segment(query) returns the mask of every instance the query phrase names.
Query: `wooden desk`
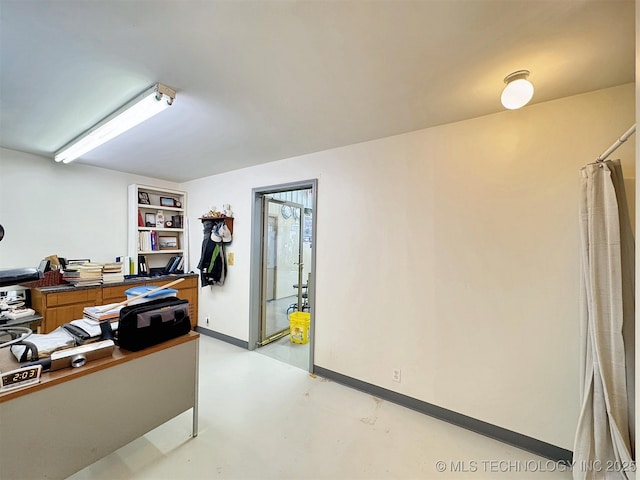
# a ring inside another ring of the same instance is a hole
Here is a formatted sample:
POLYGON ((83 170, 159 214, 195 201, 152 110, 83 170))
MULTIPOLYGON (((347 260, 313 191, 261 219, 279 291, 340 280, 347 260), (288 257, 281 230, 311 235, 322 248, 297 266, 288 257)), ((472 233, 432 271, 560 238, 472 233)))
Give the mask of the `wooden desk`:
POLYGON ((178 292, 178 297, 189 301, 191 326, 193 330, 197 324, 198 318, 198 276, 195 274, 159 276, 155 277, 140 277, 113 284, 106 284, 98 286, 76 287, 69 285, 63 285, 48 287, 31 287, 32 306, 44 319, 41 333, 50 333, 61 325, 83 317, 83 309, 88 306, 104 305, 112 303, 118 303, 126 299, 125 291, 131 288, 144 285, 161 286, 179 278, 185 279, 174 287, 178 292))
MULTIPOLYGON (((66 478, 187 410, 193 409, 192 436, 198 436, 198 356, 199 334, 190 331, 188 334, 138 352, 130 352, 116 348, 112 357, 94 360, 79 368, 70 368, 42 374, 42 382, 36 385, 0 393, 0 479, 66 478)), ((6 371, 19 367, 14 356, 6 349, 0 349, 0 370, 6 371)))

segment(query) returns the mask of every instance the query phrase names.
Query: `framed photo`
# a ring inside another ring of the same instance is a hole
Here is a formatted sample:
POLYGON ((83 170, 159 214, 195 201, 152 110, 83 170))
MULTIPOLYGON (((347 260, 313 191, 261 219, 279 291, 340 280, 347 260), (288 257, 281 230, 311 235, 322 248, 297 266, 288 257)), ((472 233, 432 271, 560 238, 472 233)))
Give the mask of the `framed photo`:
POLYGON ((155 227, 156 225, 156 215, 153 213, 145 213, 145 226, 148 227, 155 227))
POLYGON ((162 235, 158 237, 158 242, 160 250, 174 250, 179 249, 179 239, 177 235, 162 235))
POLYGON ((166 197, 160 197, 160 205, 163 206, 168 207, 172 207, 176 206, 176 201, 174 198, 166 197))
POLYGON ((173 228, 183 228, 183 216, 181 215, 175 215, 171 217, 171 219, 173 228))
POLYGON ((143 204, 150 205, 149 193, 140 191, 138 193, 139 200, 139 204, 143 204))

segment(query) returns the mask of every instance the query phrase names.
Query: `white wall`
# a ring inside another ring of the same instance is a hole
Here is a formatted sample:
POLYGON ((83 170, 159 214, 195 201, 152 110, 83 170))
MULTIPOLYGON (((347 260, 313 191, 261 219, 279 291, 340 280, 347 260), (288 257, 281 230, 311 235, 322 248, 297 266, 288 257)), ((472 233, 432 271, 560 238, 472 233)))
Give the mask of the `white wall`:
MULTIPOLYGON (((199 323, 209 314, 211 329, 241 339, 248 340, 251 188, 318 178, 315 364, 566 448, 571 449, 578 411, 578 344, 579 270, 577 221, 578 169, 603 151, 634 122, 634 86, 627 85, 466 121, 267 164, 198 180, 181 185, 74 164, 60 165, 44 158, 4 149, 0 150, 0 222, 8 231, 0 246, 0 267, 34 266, 48 254, 106 260, 126 252, 126 185, 135 182, 189 191, 192 265, 197 264, 202 235, 198 217, 213 205, 231 204, 235 214, 234 240, 229 249, 236 257, 224 286, 201 289, 199 323), (402 368, 402 384, 391 382, 392 368, 402 368)), ((635 178, 634 137, 615 154, 623 159, 625 177, 635 178)))
POLYGON ((0 149, 0 222, 6 230, 5 236, 0 246, 0 268, 37 266, 42 258, 53 254, 67 258, 89 258, 94 261, 112 261, 116 256, 127 255, 127 185, 134 183, 148 184, 175 189, 178 184, 74 163, 66 165, 56 163, 51 159, 6 149, 0 149))
MULTIPOLYGON (((200 321, 209 314, 211 329, 241 339, 248 340, 251 188, 318 178, 315 361, 316 365, 525 434, 571 450, 579 406, 579 271, 577 211, 580 167, 594 159, 634 122, 634 88, 631 84, 465 121, 222 174, 182 184, 189 193, 189 216, 194 219, 213 205, 231 204, 235 214, 233 250, 236 260, 223 287, 210 287, 200 293, 200 321), (392 368, 402 368, 402 384, 391 382, 392 368)), ((635 178, 634 139, 618 150, 626 177, 635 178)), ((200 236, 193 234, 191 252, 199 252, 200 236)), ((191 224, 194 234, 201 227, 191 224)))

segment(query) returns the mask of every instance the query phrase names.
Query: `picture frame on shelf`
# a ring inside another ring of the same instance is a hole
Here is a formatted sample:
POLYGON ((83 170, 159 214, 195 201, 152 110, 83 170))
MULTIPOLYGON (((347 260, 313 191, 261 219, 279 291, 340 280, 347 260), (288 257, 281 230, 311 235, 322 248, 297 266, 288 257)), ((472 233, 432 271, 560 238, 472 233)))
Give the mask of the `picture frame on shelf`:
POLYGON ((174 198, 168 197, 162 197, 161 195, 160 200, 160 206, 169 207, 175 207, 176 205, 176 201, 174 198))
POLYGON ((176 235, 160 235, 158 238, 159 250, 177 250, 180 248, 179 243, 179 237, 176 235))
POLYGON ((155 227, 156 225, 156 214, 152 213, 145 213, 145 226, 148 227, 155 227))
POLYGON ((141 204, 150 205, 150 201, 149 194, 146 192, 139 191, 138 194, 138 203, 141 204))
POLYGON ((183 216, 181 215, 175 215, 171 217, 172 224, 172 228, 176 228, 180 229, 183 228, 183 216))

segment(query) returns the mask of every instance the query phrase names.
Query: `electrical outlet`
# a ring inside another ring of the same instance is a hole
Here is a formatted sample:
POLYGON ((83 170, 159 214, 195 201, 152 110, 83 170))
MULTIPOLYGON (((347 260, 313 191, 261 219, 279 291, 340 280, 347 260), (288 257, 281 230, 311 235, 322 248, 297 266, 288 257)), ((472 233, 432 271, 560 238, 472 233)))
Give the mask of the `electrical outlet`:
POLYGON ((401 369, 397 368, 394 368, 392 372, 392 380, 399 383, 401 382, 401 369))
POLYGON ((235 259, 234 252, 229 252, 228 255, 228 259, 227 264, 230 266, 234 265, 235 261, 235 259))

